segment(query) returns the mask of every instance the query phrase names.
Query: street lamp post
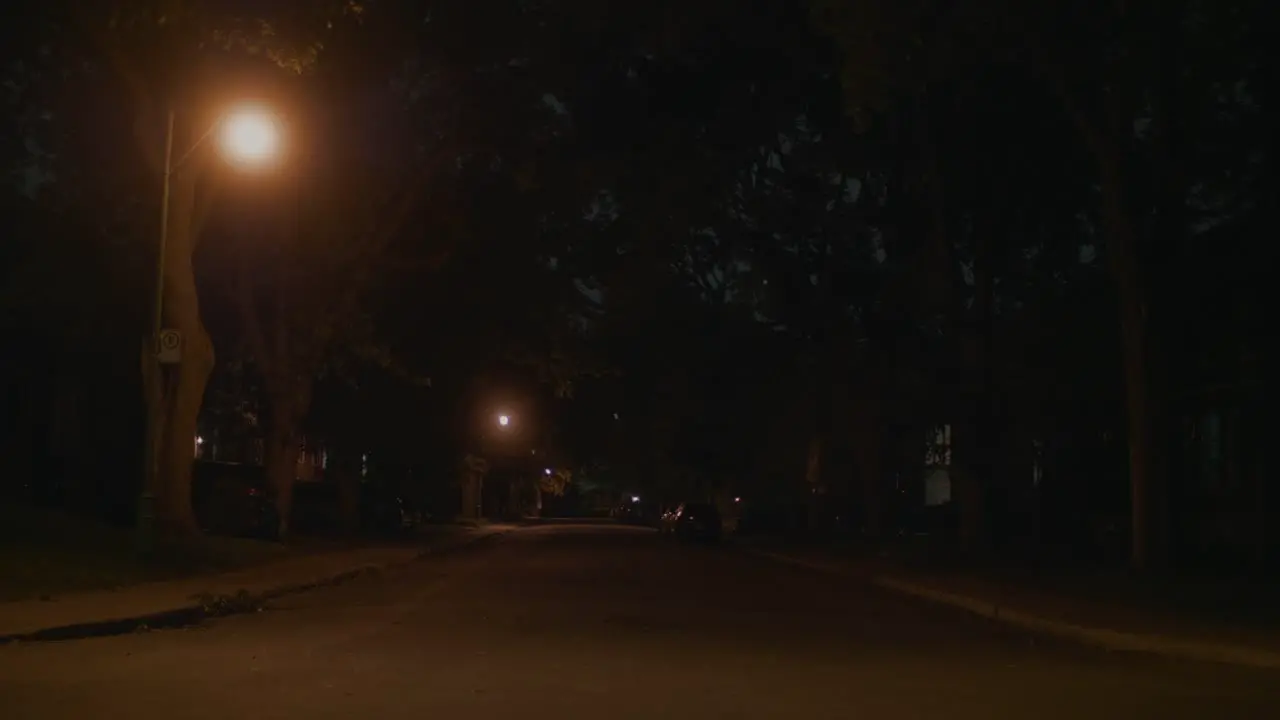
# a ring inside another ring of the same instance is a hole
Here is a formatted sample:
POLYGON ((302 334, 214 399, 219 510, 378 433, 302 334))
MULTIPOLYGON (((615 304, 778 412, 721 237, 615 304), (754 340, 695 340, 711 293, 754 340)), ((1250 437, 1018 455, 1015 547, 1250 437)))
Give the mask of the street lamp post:
MULTIPOLYGON (((508 412, 500 412, 496 418, 496 423, 499 433, 507 433, 512 431, 514 427, 514 419, 508 412)), ((483 519, 483 481, 482 479, 477 491, 477 505, 476 509, 477 519, 483 519)), ((493 450, 492 445, 488 450, 493 450)))
POLYGON ((175 115, 172 109, 167 112, 155 281, 148 354, 151 373, 155 387, 148 402, 147 413, 144 486, 138 501, 137 531, 139 547, 144 553, 151 550, 154 538, 155 498, 159 483, 161 418, 165 387, 163 371, 165 365, 177 365, 180 361, 181 338, 176 331, 166 331, 163 327, 164 287, 172 181, 173 177, 216 131, 221 131, 221 146, 225 155, 243 165, 263 164, 278 154, 279 134, 273 115, 261 107, 246 106, 223 115, 175 161, 173 155, 175 115))
POLYGON ((488 456, 496 452, 494 433, 505 434, 513 432, 516 428, 516 418, 509 412, 503 410, 490 417, 494 426, 489 426, 490 419, 485 421, 484 428, 476 437, 475 455, 468 455, 466 460, 467 472, 461 510, 463 517, 479 520, 483 519, 483 498, 484 476, 489 470, 488 461, 479 455, 488 456))

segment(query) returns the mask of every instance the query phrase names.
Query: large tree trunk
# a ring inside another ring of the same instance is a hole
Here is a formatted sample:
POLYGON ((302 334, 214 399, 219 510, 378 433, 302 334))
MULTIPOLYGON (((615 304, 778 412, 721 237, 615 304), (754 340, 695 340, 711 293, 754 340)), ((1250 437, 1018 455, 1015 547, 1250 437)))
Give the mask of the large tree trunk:
POLYGON ((20 502, 32 502, 36 479, 35 475, 37 464, 35 457, 39 441, 38 424, 31 421, 34 411, 31 395, 34 391, 32 380, 26 377, 25 367, 20 370, 21 376, 11 366, 3 368, 5 375, 0 381, 6 382, 3 392, 5 414, 14 420, 9 431, 0 434, 0 500, 14 499, 20 502))
POLYGON ((884 532, 884 521, 883 420, 878 411, 878 405, 872 401, 856 409, 853 444, 862 500, 862 531, 870 539, 880 539, 884 532))
POLYGON ((301 423, 310 408, 311 383, 301 379, 291 383, 277 376, 276 380, 268 382, 275 387, 269 392, 271 403, 264 462, 267 477, 274 495, 278 516, 278 535, 281 540, 287 538, 291 527, 293 491, 302 442, 301 423))
POLYGON ((885 381, 878 355, 875 351, 858 355, 863 361, 854 364, 857 392, 849 409, 852 414, 852 443, 862 505, 862 532, 870 539, 880 539, 884 531, 884 419, 881 409, 881 383, 885 381))
MULTIPOLYGON (((1155 467, 1155 410, 1148 379, 1149 351, 1143 294, 1137 286, 1136 270, 1125 269, 1129 260, 1112 261, 1113 279, 1118 289, 1124 370, 1129 450, 1129 468, 1131 511, 1131 563, 1135 569, 1145 569, 1162 554, 1161 539, 1156 531, 1160 523, 1152 515, 1161 480, 1159 471, 1155 467)), ((1134 243, 1135 239, 1128 219, 1118 220, 1114 218, 1108 222, 1108 238, 1110 247, 1134 243)), ((1125 251, 1112 250, 1112 254, 1129 254, 1125 251)))
POLYGON ((66 372, 56 372, 54 378, 54 391, 53 416, 48 431, 50 435, 50 445, 53 449, 51 460, 54 464, 51 468, 60 491, 61 500, 68 509, 78 512, 91 514, 100 510, 83 461, 85 455, 82 401, 83 396, 78 377, 72 377, 66 372))
POLYGON ((340 515, 343 534, 349 536, 358 535, 361 529, 360 496, 360 476, 358 466, 354 467, 347 463, 331 463, 335 473, 339 492, 340 515))
POLYGON ((248 277, 243 275, 239 298, 242 319, 255 362, 263 380, 268 401, 264 461, 267 478, 274 495, 278 519, 278 539, 285 540, 290 533, 293 508, 293 490, 297 475, 302 439, 302 424, 310 411, 314 388, 314 372, 305 346, 300 350, 296 345, 297 318, 292 315, 288 303, 289 265, 282 256, 277 258, 277 275, 270 289, 269 303, 264 307, 257 303, 248 277))
POLYGON ((977 226, 974 237, 974 298, 970 327, 959 334, 967 352, 965 374, 969 379, 967 391, 969 418, 961 420, 956 429, 962 437, 968 429, 969 441, 961 453, 962 465, 957 465, 962 475, 960 528, 963 545, 970 553, 985 554, 993 549, 993 516, 989 498, 992 488, 998 484, 995 475, 996 436, 993 413, 994 391, 993 352, 994 270, 993 237, 995 220, 1000 210, 993 206, 988 221, 977 226))
POLYGON ((1163 553, 1162 523, 1153 514, 1164 477, 1157 465, 1154 425, 1156 417, 1148 372, 1150 361, 1146 304, 1147 294, 1138 254, 1139 236, 1128 208, 1118 148, 1105 131, 1086 115, 1064 84, 1058 83, 1058 94, 1099 171, 1102 203, 1101 214, 1109 271, 1117 293, 1122 348, 1128 435, 1131 512, 1131 564, 1137 570, 1145 569, 1163 553))
POLYGON ((818 533, 821 528, 821 508, 823 457, 825 446, 824 437, 820 434, 816 433, 811 436, 809 443, 807 459, 806 482, 808 490, 807 515, 807 528, 810 535, 818 533))
POLYGON ((487 465, 481 460, 471 455, 467 455, 461 467, 460 488, 460 519, 468 519, 481 520, 483 516, 483 483, 487 465))
MULTIPOLYGON (((956 338, 965 377, 976 377, 987 361, 984 339, 976 330, 974 323, 966 322, 953 247, 951 203, 947 193, 944 168, 937 149, 936 132, 930 121, 927 93, 918 103, 918 115, 915 128, 926 208, 929 219, 930 242, 925 253, 926 272, 931 271, 932 297, 924 297, 925 309, 945 313, 952 319, 949 325, 956 338)), ((952 408, 957 401, 960 406, 952 424, 953 449, 950 476, 959 517, 959 540, 964 551, 971 556, 985 555, 988 550, 989 529, 985 498, 990 481, 983 428, 985 417, 980 407, 987 401, 984 384, 978 380, 946 399, 952 408)), ((989 310, 991 280, 988 262, 975 263, 976 298, 974 312, 979 317, 989 310)))
POLYGON ((148 457, 155 463, 148 471, 148 489, 153 498, 156 529, 164 535, 179 536, 194 534, 198 529, 191 503, 191 475, 198 418, 206 386, 214 366, 214 347, 201 319, 197 289, 192 263, 195 246, 195 173, 178 173, 171 180, 170 219, 165 251, 163 313, 163 327, 180 331, 183 339, 181 362, 175 366, 161 368, 156 364, 151 343, 144 343, 142 360, 146 401, 158 420, 150 441, 148 457))
POLYGON ((512 478, 509 482, 508 513, 510 519, 518 519, 523 515, 522 498, 522 485, 520 480, 516 478, 512 478))
POLYGON ((284 541, 289 535, 291 523, 293 490, 300 450, 300 439, 290 423, 273 421, 269 431, 264 461, 267 478, 274 495, 278 516, 278 538, 284 541))
POLYGON ((870 539, 880 539, 884 533, 882 438, 880 420, 868 414, 859 424, 854 441, 857 467, 859 476, 863 509, 862 514, 862 531, 870 539))

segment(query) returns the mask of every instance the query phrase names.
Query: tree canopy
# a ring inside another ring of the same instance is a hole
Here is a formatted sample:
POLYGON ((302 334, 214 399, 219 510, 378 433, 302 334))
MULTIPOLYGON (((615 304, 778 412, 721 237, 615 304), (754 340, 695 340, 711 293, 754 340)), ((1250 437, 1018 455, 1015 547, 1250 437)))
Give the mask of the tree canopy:
MULTIPOLYGON (((888 524, 889 500, 944 425, 965 544, 977 553, 1001 541, 996 519, 1022 488, 1013 460, 1049 444, 1097 448, 1099 470, 1079 483, 1105 515, 1131 513, 1134 564, 1156 558, 1184 481, 1170 459, 1205 388, 1257 384, 1266 358, 1259 238, 1272 228, 1274 75, 1255 0, 1038 3, 833 0, 609 6, 583 2, 156 3, 40 4, 34 31, 6 48, 8 204, 57 233, 20 235, 2 249, 23 268, 4 286, 7 306, 64 317, 68 346, 112 323, 142 327, 157 197, 156 155, 166 107, 182 108, 181 145, 230 98, 248 94, 278 103, 292 137, 284 175, 242 179, 209 162, 175 188, 192 284, 175 265, 171 321, 196 337, 206 325, 219 361, 275 379, 273 405, 290 407, 292 432, 309 425, 313 391, 341 394, 348 413, 374 413, 399 392, 463 444, 478 385, 500 385, 536 398, 578 478, 614 476, 614 489, 702 495, 745 486, 789 496, 858 498, 867 528, 888 524), (42 284, 67 255, 94 259, 42 284), (362 405, 351 398, 386 380, 382 401, 362 405)), ((185 399, 202 399, 203 380, 193 373, 185 399)))

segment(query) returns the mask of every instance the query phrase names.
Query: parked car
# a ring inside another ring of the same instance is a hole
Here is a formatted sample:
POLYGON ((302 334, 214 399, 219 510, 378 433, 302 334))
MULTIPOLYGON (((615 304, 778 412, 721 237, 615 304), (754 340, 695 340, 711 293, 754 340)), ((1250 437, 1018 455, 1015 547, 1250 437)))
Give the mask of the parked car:
MULTIPOLYGON (((361 483, 358 489, 358 528, 362 534, 374 536, 394 536, 411 530, 422 524, 424 515, 391 486, 377 483, 361 483)), ((348 530, 344 514, 342 489, 336 482, 298 483, 294 488, 293 505, 293 529, 300 534, 318 536, 332 536, 342 534, 348 530)))
POLYGON ((425 521, 424 515, 402 494, 389 487, 372 483, 361 485, 361 528, 366 533, 380 535, 396 535, 412 531, 425 521))
POLYGON ((654 526, 658 521, 658 509, 654 504, 637 501, 628 501, 615 508, 611 514, 616 519, 626 524, 654 526))
POLYGON ((658 528, 661 535, 666 536, 673 535, 679 506, 670 507, 661 512, 658 523, 658 528))
POLYGON ((279 527, 276 506, 266 480, 265 470, 260 466, 246 464, 205 461, 194 461, 192 472, 192 506, 198 522, 205 531, 213 534, 270 539, 277 537, 279 527))
POLYGON ((297 482, 293 488, 291 523, 291 531, 300 535, 319 536, 335 536, 343 533, 342 500, 338 485, 334 482, 323 481, 319 482, 297 482))
POLYGON ((664 514, 660 528, 664 535, 683 541, 717 541, 721 538, 723 527, 721 515, 714 504, 706 503, 683 503, 674 510, 664 514))

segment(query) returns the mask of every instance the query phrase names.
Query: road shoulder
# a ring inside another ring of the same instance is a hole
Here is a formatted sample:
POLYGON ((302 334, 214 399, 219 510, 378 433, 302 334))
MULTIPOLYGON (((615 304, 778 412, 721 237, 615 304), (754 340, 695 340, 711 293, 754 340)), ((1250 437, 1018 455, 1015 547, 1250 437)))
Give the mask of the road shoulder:
POLYGON ((1280 629, 1208 623, 1201 618, 1154 612, 1140 618, 1129 610, 1040 592, 1008 583, 994 583, 957 574, 948 575, 898 570, 883 562, 863 562, 824 553, 791 548, 775 549, 749 543, 736 543, 743 550, 771 560, 827 574, 855 577, 882 589, 973 613, 1007 625, 1115 651, 1150 653, 1167 657, 1269 669, 1280 669, 1280 629))
POLYGON ((483 525, 435 535, 418 546, 366 547, 311 554, 232 572, 175 580, 144 583, 118 589, 83 592, 46 600, 28 600, 0 603, 0 642, 72 639, 125 633, 143 629, 188 624, 207 617, 257 610, 266 600, 322 586, 339 583, 367 572, 387 569, 428 556, 463 547, 506 533, 514 527, 506 525, 483 525))

